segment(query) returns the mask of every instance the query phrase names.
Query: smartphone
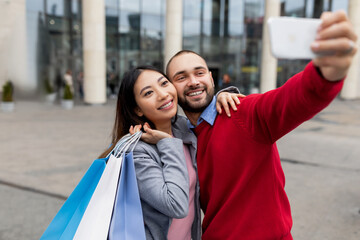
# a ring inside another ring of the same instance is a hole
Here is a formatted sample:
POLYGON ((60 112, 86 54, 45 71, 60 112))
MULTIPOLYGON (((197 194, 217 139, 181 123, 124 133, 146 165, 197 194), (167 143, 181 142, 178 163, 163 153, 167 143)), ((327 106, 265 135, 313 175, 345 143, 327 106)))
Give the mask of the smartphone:
POLYGON ((312 59, 318 56, 311 49, 310 44, 315 40, 317 29, 321 23, 320 19, 301 18, 287 17, 271 17, 268 21, 269 35, 270 37, 271 51, 274 57, 278 58, 287 59, 312 59))

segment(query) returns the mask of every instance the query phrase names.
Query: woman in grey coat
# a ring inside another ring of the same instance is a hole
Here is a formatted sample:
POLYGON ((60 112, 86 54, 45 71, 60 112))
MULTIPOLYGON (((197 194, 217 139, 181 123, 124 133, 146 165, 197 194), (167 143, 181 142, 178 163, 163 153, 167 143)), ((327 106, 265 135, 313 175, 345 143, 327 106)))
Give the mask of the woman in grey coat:
MULTIPOLYGON (((136 173, 144 220, 144 225, 147 239, 201 239, 201 228, 199 194, 199 187, 197 175, 196 154, 196 136, 187 128, 187 120, 181 116, 177 116, 177 95, 176 90, 163 73, 152 67, 139 67, 127 72, 123 77, 118 96, 115 122, 112 135, 112 146, 115 146, 117 141, 128 132, 133 133, 143 128, 142 140, 137 144, 133 152, 136 173)), ((101 155, 105 156, 113 149, 110 148, 101 155)))

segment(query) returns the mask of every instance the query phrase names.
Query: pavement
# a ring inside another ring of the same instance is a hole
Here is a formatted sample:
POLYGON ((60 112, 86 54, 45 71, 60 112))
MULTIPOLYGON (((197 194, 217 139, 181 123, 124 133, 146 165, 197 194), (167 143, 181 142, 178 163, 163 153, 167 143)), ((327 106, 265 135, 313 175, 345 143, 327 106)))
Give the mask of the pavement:
MULTIPOLYGON (((0 240, 39 239, 45 229, 93 161, 109 144, 115 109, 115 100, 110 100, 103 106, 88 106, 78 102, 72 110, 63 110, 59 104, 48 105, 42 101, 17 101, 14 113, 0 113, 0 240)), ((292 233, 295 240, 337 240, 341 239, 354 240, 360 239, 360 100, 350 101, 343 101, 336 99, 328 108, 278 141, 278 145, 283 167, 286 177, 286 188, 292 209, 293 223, 292 233)))

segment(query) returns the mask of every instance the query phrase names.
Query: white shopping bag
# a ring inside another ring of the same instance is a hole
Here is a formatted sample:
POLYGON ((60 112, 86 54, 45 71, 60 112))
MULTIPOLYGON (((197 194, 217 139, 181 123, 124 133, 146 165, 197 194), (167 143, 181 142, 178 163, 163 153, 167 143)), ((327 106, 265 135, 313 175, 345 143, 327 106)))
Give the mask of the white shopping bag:
POLYGON ((110 223, 114 205, 117 188, 118 180, 119 179, 121 166, 124 155, 130 145, 137 142, 140 138, 142 132, 140 132, 131 136, 126 136, 116 145, 115 149, 109 159, 99 182, 83 216, 73 239, 78 240, 106 240, 108 235, 110 223))

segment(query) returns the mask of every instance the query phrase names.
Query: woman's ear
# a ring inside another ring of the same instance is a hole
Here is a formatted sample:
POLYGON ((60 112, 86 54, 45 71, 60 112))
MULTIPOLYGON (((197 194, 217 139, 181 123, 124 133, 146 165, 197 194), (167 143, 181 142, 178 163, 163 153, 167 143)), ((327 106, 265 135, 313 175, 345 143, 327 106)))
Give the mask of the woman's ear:
POLYGON ((137 116, 142 117, 144 115, 141 109, 137 106, 136 108, 135 106, 135 112, 137 116))

